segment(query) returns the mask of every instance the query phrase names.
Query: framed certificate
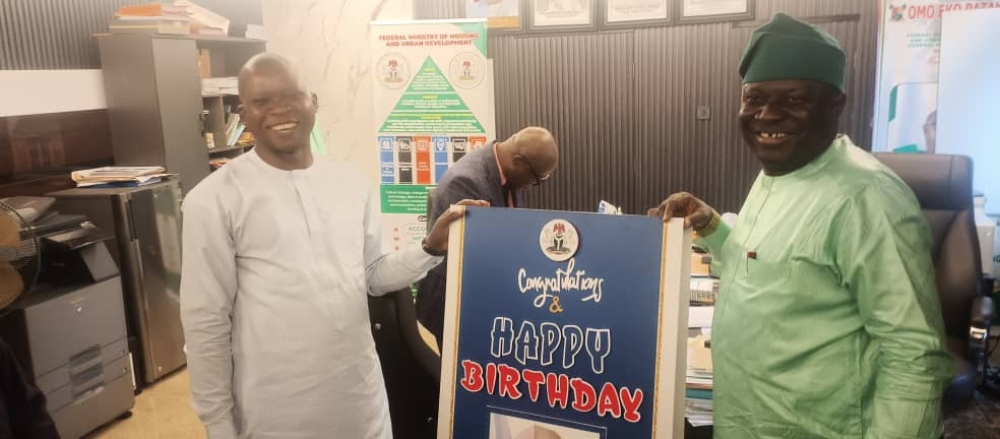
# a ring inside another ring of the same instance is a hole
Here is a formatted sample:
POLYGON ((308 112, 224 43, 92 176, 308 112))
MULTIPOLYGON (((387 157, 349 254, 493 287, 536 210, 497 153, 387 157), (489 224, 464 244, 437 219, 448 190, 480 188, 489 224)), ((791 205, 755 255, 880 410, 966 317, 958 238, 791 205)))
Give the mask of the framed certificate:
POLYGON ((493 32, 497 31, 504 32, 515 32, 524 30, 524 21, 522 18, 522 11, 523 9, 522 0, 464 0, 465 14, 465 18, 486 18, 489 31, 493 32))
POLYGON ((607 0, 603 3, 600 28, 607 29, 630 28, 648 26, 664 26, 670 24, 672 15, 672 0, 607 0))
POLYGON ((682 23, 697 23, 731 21, 752 20, 754 16, 754 0, 677 0, 678 16, 678 21, 682 23))
POLYGON ((528 8, 530 17, 529 30, 537 32, 556 32, 596 30, 597 26, 596 20, 597 4, 596 0, 528 0, 528 8))

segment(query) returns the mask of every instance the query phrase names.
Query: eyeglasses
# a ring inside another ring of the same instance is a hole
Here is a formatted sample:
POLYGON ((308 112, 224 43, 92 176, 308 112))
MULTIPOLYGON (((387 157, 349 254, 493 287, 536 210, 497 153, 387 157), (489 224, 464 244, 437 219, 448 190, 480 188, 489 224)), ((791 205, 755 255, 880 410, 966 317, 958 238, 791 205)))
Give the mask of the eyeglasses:
POLYGON ((551 174, 543 176, 539 176, 539 175, 531 163, 524 155, 520 156, 524 163, 526 163, 535 180, 532 186, 539 186, 545 181, 551 178, 551 174))
MULTIPOLYGON (((534 167, 531 162, 525 155, 521 154, 517 154, 514 159, 519 159, 525 163, 528 167, 534 179, 532 186, 539 186, 545 181, 551 178, 551 173, 543 176, 540 176, 534 167)), ((512 144, 516 144, 517 140, 517 134, 514 134, 509 140, 512 144)))

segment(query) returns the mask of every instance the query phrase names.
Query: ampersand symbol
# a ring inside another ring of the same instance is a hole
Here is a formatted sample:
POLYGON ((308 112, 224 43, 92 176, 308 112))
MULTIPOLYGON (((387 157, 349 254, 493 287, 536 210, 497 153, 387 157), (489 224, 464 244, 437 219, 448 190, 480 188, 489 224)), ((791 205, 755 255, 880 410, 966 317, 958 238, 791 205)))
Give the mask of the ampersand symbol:
POLYGON ((560 304, 560 300, 558 296, 554 296, 553 298, 552 296, 552 302, 548 310, 552 313, 562 313, 563 309, 560 304))

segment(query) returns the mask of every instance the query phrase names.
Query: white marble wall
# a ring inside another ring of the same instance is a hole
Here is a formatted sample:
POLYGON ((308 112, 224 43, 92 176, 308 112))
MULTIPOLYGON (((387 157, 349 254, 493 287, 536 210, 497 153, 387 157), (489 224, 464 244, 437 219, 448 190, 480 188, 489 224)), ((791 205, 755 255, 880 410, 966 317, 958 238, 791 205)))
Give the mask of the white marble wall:
POLYGON ((268 33, 268 50, 292 58, 303 71, 307 83, 318 96, 319 108, 317 123, 323 133, 327 150, 332 157, 352 163, 376 181, 378 177, 377 153, 373 140, 374 130, 373 81, 371 70, 369 23, 373 20, 413 19, 413 0, 262 0, 263 21, 268 33))

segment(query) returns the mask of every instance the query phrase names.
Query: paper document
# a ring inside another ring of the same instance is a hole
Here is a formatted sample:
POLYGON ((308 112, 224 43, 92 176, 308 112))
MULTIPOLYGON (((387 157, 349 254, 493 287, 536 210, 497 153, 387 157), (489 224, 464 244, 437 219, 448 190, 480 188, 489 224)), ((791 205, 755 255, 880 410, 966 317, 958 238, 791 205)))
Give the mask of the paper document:
POLYGON ((689 315, 688 328, 710 328, 712 325, 712 320, 714 312, 714 306, 689 306, 689 315))
POLYGON ((139 181, 150 178, 164 175, 165 169, 159 166, 145 167, 118 167, 111 166, 72 172, 70 177, 77 182, 100 181, 112 181, 135 180, 139 181))
POLYGON ((116 167, 112 166, 73 172, 71 177, 78 187, 100 187, 123 186, 142 186, 159 182, 165 177, 176 175, 165 173, 165 169, 159 166, 147 167, 116 167))

